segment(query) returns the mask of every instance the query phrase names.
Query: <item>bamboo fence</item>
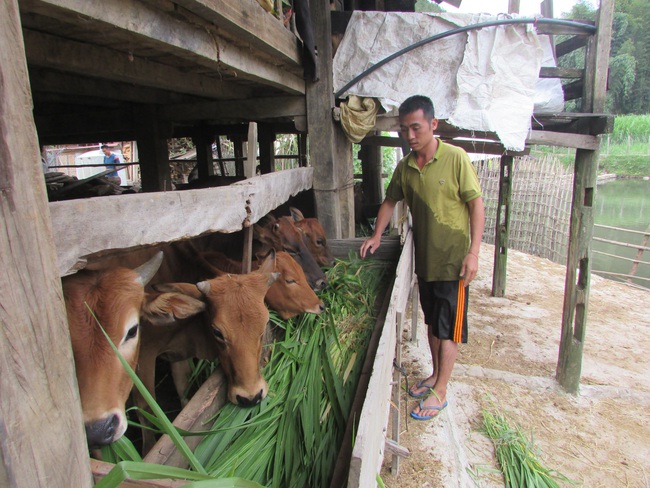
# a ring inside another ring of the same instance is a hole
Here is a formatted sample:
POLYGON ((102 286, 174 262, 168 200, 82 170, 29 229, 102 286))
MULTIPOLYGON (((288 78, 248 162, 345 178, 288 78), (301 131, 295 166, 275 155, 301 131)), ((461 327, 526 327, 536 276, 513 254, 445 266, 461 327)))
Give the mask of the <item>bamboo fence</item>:
MULTIPOLYGON (((548 259, 557 263, 566 264, 566 260, 572 195, 573 169, 564 167, 552 154, 541 158, 529 156, 514 158, 511 178, 512 184, 510 211, 509 248, 548 259)), ((499 189, 499 170, 500 158, 496 157, 475 162, 482 189, 485 204, 486 220, 483 241, 494 245, 499 189)))

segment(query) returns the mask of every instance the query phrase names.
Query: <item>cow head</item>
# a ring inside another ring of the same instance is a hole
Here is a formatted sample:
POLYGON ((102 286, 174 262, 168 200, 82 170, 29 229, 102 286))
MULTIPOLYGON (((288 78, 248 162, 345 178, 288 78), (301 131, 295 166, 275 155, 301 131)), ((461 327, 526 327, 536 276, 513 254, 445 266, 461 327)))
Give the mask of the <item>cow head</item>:
POLYGON ((277 253, 272 249, 266 259, 257 261, 259 269, 264 272, 279 272, 279 277, 268 290, 265 298, 269 307, 278 312, 281 318, 286 320, 301 313, 321 313, 325 308, 323 303, 309 285, 304 272, 298 263, 287 252, 281 251, 277 253))
POLYGON ((99 326, 99 322, 125 359, 134 368, 138 358, 140 333, 139 324, 145 298, 144 287, 156 272, 162 261, 162 253, 158 253, 152 259, 135 270, 120 268, 97 271, 83 271, 62 280, 63 289, 83 415, 88 443, 91 449, 109 444, 120 438, 126 429, 125 403, 132 387, 132 381, 109 344, 99 326))
POLYGON ((256 405, 267 395, 268 387, 261 374, 260 363, 263 336, 269 319, 269 314, 264 302, 264 298, 269 288, 279 278, 279 273, 266 271, 270 266, 263 266, 262 269, 243 275, 223 273, 212 279, 200 282, 195 285, 179 283, 156 285, 155 289, 159 291, 177 291, 203 300, 207 305, 209 320, 209 327, 221 366, 228 380, 228 397, 231 402, 246 407, 256 405))
POLYGON ((324 273, 305 244, 302 234, 294 224, 293 219, 288 216, 277 218, 268 215, 264 225, 254 224, 254 237, 266 247, 284 251, 290 254, 298 263, 302 268, 311 287, 317 291, 324 289, 327 284, 327 279, 324 273))
POLYGON ((315 218, 304 218, 302 212, 296 208, 290 206, 290 212, 296 226, 303 234, 305 243, 317 262, 321 266, 333 266, 335 261, 331 251, 327 244, 327 240, 324 229, 319 221, 315 218))

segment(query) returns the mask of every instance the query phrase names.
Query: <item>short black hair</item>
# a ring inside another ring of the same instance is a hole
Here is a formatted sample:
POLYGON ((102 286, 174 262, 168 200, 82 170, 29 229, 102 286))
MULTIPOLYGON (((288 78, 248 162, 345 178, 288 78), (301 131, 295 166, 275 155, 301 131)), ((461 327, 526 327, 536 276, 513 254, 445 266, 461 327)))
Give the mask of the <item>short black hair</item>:
POLYGON ((433 104, 430 98, 422 95, 413 95, 405 100, 399 107, 399 116, 400 118, 406 115, 421 109, 426 120, 431 120, 435 118, 435 112, 433 104))
POLYGON ((101 145, 100 149, 109 149, 109 146, 105 144, 101 145))

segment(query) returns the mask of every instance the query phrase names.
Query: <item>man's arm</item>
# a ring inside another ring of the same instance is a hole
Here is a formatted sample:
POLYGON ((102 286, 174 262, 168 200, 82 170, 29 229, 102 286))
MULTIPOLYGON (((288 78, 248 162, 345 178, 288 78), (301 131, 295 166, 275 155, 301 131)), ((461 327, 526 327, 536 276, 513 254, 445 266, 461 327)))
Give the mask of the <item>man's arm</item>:
POLYGON ((386 197, 379 209, 375 226, 375 230, 370 238, 364 241, 360 249, 360 255, 364 259, 368 250, 372 255, 377 250, 381 243, 381 236, 388 225, 393 214, 393 212, 397 202, 391 200, 386 197))
POLYGON ((461 272, 461 277, 463 277, 464 285, 467 286, 476 276, 478 269, 478 258, 485 222, 485 216, 484 205, 482 197, 478 197, 466 203, 469 209, 470 219, 470 248, 462 263, 461 272))

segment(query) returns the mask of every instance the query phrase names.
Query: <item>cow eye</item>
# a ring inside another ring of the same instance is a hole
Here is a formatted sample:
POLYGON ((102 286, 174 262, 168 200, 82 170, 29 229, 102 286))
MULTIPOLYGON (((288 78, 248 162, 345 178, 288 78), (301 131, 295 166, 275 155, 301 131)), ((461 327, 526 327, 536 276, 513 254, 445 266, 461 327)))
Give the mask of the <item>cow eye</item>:
POLYGON ((134 338, 137 336, 138 332, 139 325, 137 324, 133 326, 127 331, 126 337, 125 335, 124 342, 125 342, 134 338))
POLYGON ((295 284, 296 282, 296 280, 290 279, 285 279, 285 283, 288 284, 295 284))
POLYGON ((319 239, 315 242, 320 246, 324 246, 325 245, 325 241, 323 239, 319 239))
POLYGON ((219 329, 215 328, 212 329, 212 330, 215 337, 218 341, 225 342, 225 339, 223 334, 219 329))

